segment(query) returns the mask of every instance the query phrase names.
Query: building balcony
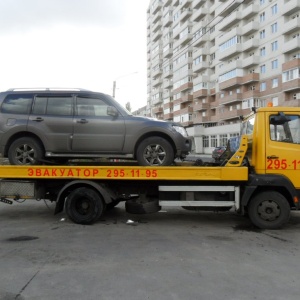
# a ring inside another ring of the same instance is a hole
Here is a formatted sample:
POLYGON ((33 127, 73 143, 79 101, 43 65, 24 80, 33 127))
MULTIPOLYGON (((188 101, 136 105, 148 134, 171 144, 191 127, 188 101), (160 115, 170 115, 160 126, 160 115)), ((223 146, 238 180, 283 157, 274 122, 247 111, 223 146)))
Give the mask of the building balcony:
POLYGON ((260 97, 260 91, 258 90, 248 90, 250 91, 243 92, 242 95, 242 99, 245 100, 245 99, 258 98, 260 97))
POLYGON ((241 85, 259 81, 259 73, 253 73, 240 77, 235 77, 233 78, 220 83, 219 86, 220 90, 222 90, 231 89, 232 87, 239 86, 241 85))
POLYGON ((293 38, 293 39, 286 42, 282 47, 282 52, 285 54, 298 50, 300 50, 300 38, 293 38))
POLYGON ((153 42, 155 42, 159 40, 162 36, 162 31, 158 30, 160 31, 157 31, 157 32, 153 34, 152 39, 153 42))
POLYGON ((200 124, 204 123, 213 122, 212 120, 211 122, 211 118, 207 116, 198 116, 193 119, 193 124, 200 124))
POLYGON ((206 28, 207 26, 207 21, 199 21, 201 22, 194 23, 192 27, 192 34, 196 34, 195 33, 203 28, 206 28))
MULTIPOLYGON (((152 26, 155 26, 159 20, 159 24, 161 19, 162 19, 162 15, 161 11, 156 11, 158 12, 153 15, 152 16, 152 24, 155 24, 152 26)), ((161 27, 161 24, 160 25, 161 27)))
POLYGON ((183 108, 178 111, 180 115, 188 114, 193 113, 193 107, 188 106, 188 107, 183 108))
POLYGON ((159 79, 152 80, 152 85, 153 87, 157 87, 161 85, 161 78, 157 78, 159 79))
POLYGON ((207 33, 204 34, 196 38, 195 39, 194 37, 192 42, 194 47, 200 47, 208 41, 210 40, 209 34, 207 33))
POLYGON ((209 66, 209 65, 207 61, 203 61, 201 62, 196 65, 194 63, 193 67, 193 70, 195 73, 199 73, 204 70, 208 68, 209 66))
POLYGON ((193 100, 193 95, 189 94, 182 96, 181 99, 181 103, 186 103, 194 101, 193 100))
POLYGON ((167 6, 172 4, 172 0, 164 0, 163 3, 163 7, 167 6))
POLYGON ((237 27, 233 29, 229 32, 224 33, 217 41, 218 45, 220 45, 227 41, 235 36, 241 36, 243 34, 243 30, 242 27, 237 27))
POLYGON ((169 89, 173 87, 173 82, 172 78, 168 79, 163 80, 163 88, 168 89, 169 89))
POLYGON ((282 71, 285 71, 300 67, 300 59, 294 59, 289 61, 288 61, 282 64, 282 71))
MULTIPOLYGON (((193 35, 191 34, 187 34, 180 39, 179 40, 180 44, 182 45, 186 44, 192 40, 193 39, 193 35)), ((174 43, 174 47, 175 49, 175 45, 174 43)))
POLYGON ((194 104, 193 108, 194 112, 197 111, 205 111, 209 109, 210 108, 210 104, 208 103, 196 103, 198 104, 194 104))
POLYGON ((168 71, 163 73, 163 78, 169 78, 173 76, 173 71, 172 70, 168 70, 168 71))
POLYGON ((157 69, 152 71, 151 75, 154 77, 158 77, 157 76, 162 74, 162 69, 160 68, 157 69))
POLYGON ((258 39, 251 39, 247 41, 242 44, 243 46, 243 52, 245 52, 258 48, 260 43, 258 39))
POLYGON ((153 115, 154 114, 158 114, 163 112, 163 107, 153 107, 152 110, 153 115))
POLYGON ((219 103, 222 104, 226 104, 240 102, 244 99, 243 98, 242 93, 236 93, 232 95, 227 95, 222 98, 219 99, 219 103))
POLYGON ((282 89, 284 92, 298 90, 300 89, 300 78, 296 78, 298 79, 291 80, 287 82, 283 82, 282 85, 282 89))
MULTIPOLYGON (((224 4, 219 6, 215 14, 220 16, 224 17, 228 15, 234 11, 244 0, 236 0, 232 2, 231 5, 228 5, 228 3, 224 3, 224 4)), ((223 2, 225 1, 220 1, 223 2)), ((226 2, 228 2, 227 0, 226 2)))
POLYGON ((242 10, 242 18, 244 19, 248 19, 254 16, 259 13, 260 9, 259 5, 257 5, 253 4, 248 6, 242 10))
POLYGON ((241 110, 233 110, 231 111, 227 110, 221 111, 223 112, 219 114, 219 118, 221 118, 218 120, 223 121, 233 119, 240 118, 238 117, 243 116, 245 115, 244 110, 240 109, 241 110))
MULTIPOLYGON (((238 11, 235 11, 227 17, 222 20, 219 25, 219 28, 217 28, 221 31, 225 31, 229 29, 231 27, 237 23, 239 23, 242 18, 242 13, 238 11)), ((228 6, 228 4, 225 4, 225 6, 228 6)), ((235 2, 237 2, 236 0, 235 2)))
POLYGON ((226 73, 234 69, 242 69, 243 67, 243 61, 239 59, 238 60, 234 60, 225 64, 224 65, 222 69, 222 73, 226 73))
POLYGON ((289 100, 284 102, 284 106, 291 107, 300 107, 300 99, 295 99, 293 100, 289 100))
POLYGON ((194 12, 192 16, 192 20, 193 22, 197 22, 204 18, 208 13, 209 15, 209 8, 202 7, 197 10, 194 10, 194 12))
POLYGON ((167 15, 169 16, 164 17, 162 23, 163 27, 171 27, 169 26, 173 23, 173 19, 172 15, 167 15))
POLYGON ((209 52, 208 48, 204 47, 202 48, 196 48, 197 50, 193 52, 193 59, 194 59, 201 55, 205 55, 209 54, 209 52))
POLYGON ((193 83, 191 82, 187 82, 189 83, 186 83, 174 90, 173 93, 176 94, 182 91, 185 91, 193 88, 193 83))
POLYGON ((289 35, 293 33, 294 32, 295 32, 299 31, 300 27, 300 18, 295 18, 285 23, 283 29, 283 34, 289 35))
POLYGON ((191 9, 186 9, 182 11, 180 16, 179 19, 180 22, 184 22, 190 18, 193 12, 193 10, 191 9))
POLYGON ((219 52, 219 60, 224 61, 228 60, 229 58, 234 56, 243 51, 243 47, 242 44, 235 44, 235 45, 225 50, 226 51, 219 52))
POLYGON ((194 0, 192 3, 192 8, 194 9, 198 9, 206 3, 206 0, 194 0))
POLYGON ((154 6, 153 6, 151 11, 152 15, 155 14, 160 10, 161 10, 163 3, 163 1, 159 0, 155 2, 154 6))
POLYGON ((242 27, 242 35, 249 35, 259 30, 260 26, 259 27, 259 22, 253 21, 248 23, 242 27))
POLYGON ((169 103, 164 103, 163 107, 164 109, 173 108, 173 102, 167 102, 169 103))
POLYGON ((170 48, 169 49, 163 52, 163 58, 171 58, 173 55, 173 50, 174 49, 170 48))
POLYGON ((193 94, 194 99, 200 98, 207 97, 208 93, 207 89, 202 89, 195 91, 193 94))
POLYGON ((165 119, 163 120, 173 120, 173 113, 167 113, 169 114, 164 114, 163 118, 165 119))
POLYGON ((260 57, 258 56, 253 55, 249 57, 248 57, 244 59, 243 59, 242 63, 242 67, 244 68, 248 68, 258 65, 260 62, 260 57))
POLYGON ((300 2, 300 0, 291 0, 287 2, 282 6, 282 15, 286 15, 288 16, 293 14, 299 12, 300 2))

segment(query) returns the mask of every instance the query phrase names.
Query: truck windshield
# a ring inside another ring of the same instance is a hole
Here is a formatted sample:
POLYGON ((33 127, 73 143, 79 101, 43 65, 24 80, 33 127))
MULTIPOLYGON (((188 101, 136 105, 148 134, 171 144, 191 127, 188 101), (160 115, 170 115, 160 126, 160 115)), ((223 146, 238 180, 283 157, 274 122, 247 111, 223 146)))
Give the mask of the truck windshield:
POLYGON ((286 115, 280 114, 282 115, 274 115, 270 116, 270 132, 271 140, 275 141, 291 143, 298 144, 300 144, 300 115, 286 115))

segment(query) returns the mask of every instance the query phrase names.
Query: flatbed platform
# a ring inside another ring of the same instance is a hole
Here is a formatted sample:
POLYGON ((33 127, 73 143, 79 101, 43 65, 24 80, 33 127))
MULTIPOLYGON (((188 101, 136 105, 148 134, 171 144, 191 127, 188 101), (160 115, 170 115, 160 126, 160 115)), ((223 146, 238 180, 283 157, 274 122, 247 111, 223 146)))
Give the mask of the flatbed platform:
POLYGON ((113 180, 119 179, 126 180, 190 180, 233 181, 248 181, 248 167, 203 167, 191 166, 187 167, 181 166, 155 167, 127 166, 15 166, 7 165, 9 166, 0 166, 0 178, 11 179, 72 179, 113 180))

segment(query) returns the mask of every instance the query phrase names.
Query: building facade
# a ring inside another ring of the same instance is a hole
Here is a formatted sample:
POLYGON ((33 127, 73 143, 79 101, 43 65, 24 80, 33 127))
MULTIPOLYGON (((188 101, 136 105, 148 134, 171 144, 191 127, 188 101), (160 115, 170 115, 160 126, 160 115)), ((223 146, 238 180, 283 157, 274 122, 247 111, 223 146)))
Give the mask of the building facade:
POLYGON ((151 0, 147 12, 147 43, 148 76, 147 115, 153 117, 182 123, 195 140, 195 151, 199 153, 210 153, 213 147, 226 144, 228 138, 239 133, 239 116, 249 114, 252 107, 266 106, 270 101, 276 106, 299 106, 300 102, 300 0, 151 0))

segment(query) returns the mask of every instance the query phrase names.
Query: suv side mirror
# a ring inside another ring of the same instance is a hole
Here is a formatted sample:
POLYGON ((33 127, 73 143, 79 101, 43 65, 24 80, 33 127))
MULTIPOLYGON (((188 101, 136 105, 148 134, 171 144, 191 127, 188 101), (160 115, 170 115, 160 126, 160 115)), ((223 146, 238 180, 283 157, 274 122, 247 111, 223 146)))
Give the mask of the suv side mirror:
POLYGON ((118 114, 118 110, 114 107, 112 106, 108 106, 107 109, 107 115, 114 117, 117 117, 119 113, 118 114))

